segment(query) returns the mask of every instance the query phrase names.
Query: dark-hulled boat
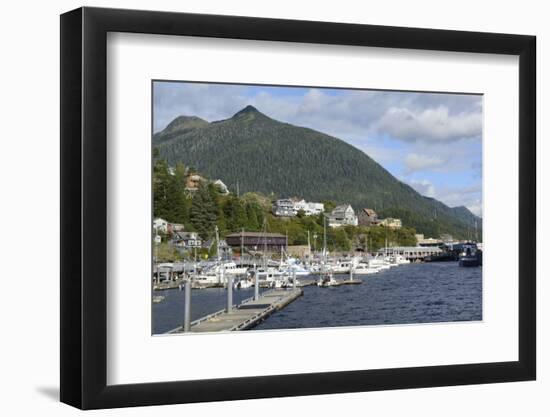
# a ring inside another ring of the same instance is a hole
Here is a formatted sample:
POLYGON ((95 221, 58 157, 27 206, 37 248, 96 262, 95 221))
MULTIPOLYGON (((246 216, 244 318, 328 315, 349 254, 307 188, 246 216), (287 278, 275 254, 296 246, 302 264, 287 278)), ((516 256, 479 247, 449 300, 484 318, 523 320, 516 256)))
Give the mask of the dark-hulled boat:
POLYGON ((470 244, 465 244, 462 251, 459 256, 459 266, 468 267, 476 267, 481 265, 481 252, 477 250, 477 245, 474 243, 470 244))

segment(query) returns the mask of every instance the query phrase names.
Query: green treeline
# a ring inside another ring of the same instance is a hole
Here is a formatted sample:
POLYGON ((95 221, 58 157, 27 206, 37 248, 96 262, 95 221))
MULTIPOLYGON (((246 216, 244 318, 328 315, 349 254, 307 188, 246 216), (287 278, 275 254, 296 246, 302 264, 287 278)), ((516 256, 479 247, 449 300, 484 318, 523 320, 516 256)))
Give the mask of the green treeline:
MULTIPOLYGON (((264 231, 264 221, 267 232, 288 235, 288 245, 308 245, 308 234, 312 249, 320 250, 323 246, 323 232, 324 214, 313 216, 306 216, 301 213, 292 218, 281 218, 271 215, 271 202, 274 197, 250 192, 238 197, 233 194, 224 195, 217 186, 206 181, 201 183, 196 191, 190 192, 185 189, 188 172, 182 163, 177 163, 172 173, 165 159, 156 159, 154 163, 153 187, 154 217, 160 217, 171 223, 179 223, 184 225, 186 231, 197 231, 204 241, 213 237, 216 225, 222 238, 228 234, 242 231, 264 231)), ((396 230, 383 227, 347 226, 338 228, 327 228, 327 248, 332 251, 347 251, 358 249, 373 251, 383 247, 386 243, 390 246, 416 246, 415 229, 407 227, 396 230)), ((336 204, 332 201, 324 201, 327 212, 336 204)))

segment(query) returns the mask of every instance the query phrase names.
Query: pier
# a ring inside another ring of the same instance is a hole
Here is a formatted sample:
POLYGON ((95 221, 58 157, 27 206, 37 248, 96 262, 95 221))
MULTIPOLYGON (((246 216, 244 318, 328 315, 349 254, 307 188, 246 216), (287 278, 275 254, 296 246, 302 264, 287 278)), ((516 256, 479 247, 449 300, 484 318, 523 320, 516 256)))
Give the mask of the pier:
MULTIPOLYGON (((250 329, 261 322, 274 312, 283 308, 304 294, 302 289, 297 288, 295 289, 273 289, 264 292, 257 297, 252 297, 244 301, 241 304, 230 309, 224 309, 194 321, 190 323, 188 332, 196 333, 226 331, 234 331, 250 329)), ((168 332, 171 334, 184 332, 184 328, 181 326, 168 332)))

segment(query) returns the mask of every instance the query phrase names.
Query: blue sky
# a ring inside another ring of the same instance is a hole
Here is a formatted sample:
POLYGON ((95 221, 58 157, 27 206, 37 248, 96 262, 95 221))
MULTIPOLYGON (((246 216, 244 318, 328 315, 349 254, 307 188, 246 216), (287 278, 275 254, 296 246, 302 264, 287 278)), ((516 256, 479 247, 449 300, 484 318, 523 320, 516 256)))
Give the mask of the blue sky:
POLYGON ((210 122, 230 117, 249 104, 276 120, 307 127, 338 137, 366 153, 399 179, 407 183, 424 195, 436 198, 450 206, 464 205, 477 215, 482 215, 482 96, 478 95, 319 88, 258 86, 223 84, 174 82, 154 82, 154 132, 160 131, 178 115, 198 116, 210 122))

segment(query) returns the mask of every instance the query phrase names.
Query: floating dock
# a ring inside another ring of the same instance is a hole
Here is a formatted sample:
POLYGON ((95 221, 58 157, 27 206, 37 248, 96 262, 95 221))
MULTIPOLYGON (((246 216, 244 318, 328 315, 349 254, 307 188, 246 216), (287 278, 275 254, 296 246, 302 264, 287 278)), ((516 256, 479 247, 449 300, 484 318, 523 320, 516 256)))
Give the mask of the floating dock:
MULTIPOLYGON (((252 328, 261 322, 274 312, 283 308, 303 295, 303 290, 298 288, 296 289, 274 289, 263 292, 256 301, 253 298, 246 300, 238 306, 234 306, 228 313, 225 309, 191 322, 190 332, 194 333, 244 330, 252 328)), ((181 326, 167 333, 180 333, 184 331, 181 326)))

